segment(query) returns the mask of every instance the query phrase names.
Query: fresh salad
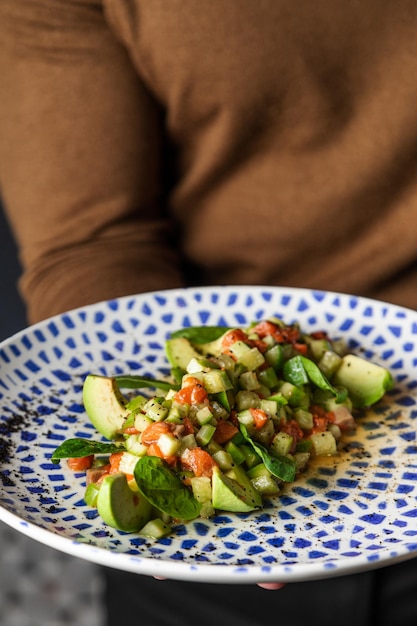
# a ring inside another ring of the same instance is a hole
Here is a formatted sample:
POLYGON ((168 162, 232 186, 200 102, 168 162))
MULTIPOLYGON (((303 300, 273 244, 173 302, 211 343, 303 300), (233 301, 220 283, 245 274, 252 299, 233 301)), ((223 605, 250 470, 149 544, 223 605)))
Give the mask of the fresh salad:
POLYGON ((337 454, 343 433, 355 427, 355 412, 378 402, 393 385, 392 376, 386 368, 347 351, 343 342, 330 338, 324 331, 304 333, 297 323, 287 324, 275 317, 251 324, 248 328, 192 327, 174 332, 166 342, 166 352, 172 375, 170 381, 130 375, 110 377, 93 374, 87 375, 83 387, 84 406, 91 422, 103 437, 96 441, 82 438, 68 439, 53 452, 52 461, 58 463, 64 458, 74 471, 86 473, 85 502, 95 508, 105 523, 124 532, 139 532, 145 536, 160 538, 170 533, 173 523, 214 516, 217 511, 246 512, 261 508, 265 499, 278 495, 284 483, 294 482, 312 457, 337 454))

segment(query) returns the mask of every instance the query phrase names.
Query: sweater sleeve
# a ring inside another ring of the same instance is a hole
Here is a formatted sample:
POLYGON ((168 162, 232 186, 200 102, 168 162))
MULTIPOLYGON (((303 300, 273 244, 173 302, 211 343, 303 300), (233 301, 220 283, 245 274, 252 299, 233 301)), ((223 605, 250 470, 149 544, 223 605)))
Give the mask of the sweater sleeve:
POLYGON ((125 51, 111 32, 99 3, 93 0, 43 0, 29 1, 2 0, 0 7, 0 81, 3 87, 0 102, 0 186, 2 198, 19 247, 23 273, 20 285, 31 322, 92 302, 143 291, 181 286, 182 282, 178 254, 173 245, 172 226, 164 209, 162 112, 133 68, 125 51))

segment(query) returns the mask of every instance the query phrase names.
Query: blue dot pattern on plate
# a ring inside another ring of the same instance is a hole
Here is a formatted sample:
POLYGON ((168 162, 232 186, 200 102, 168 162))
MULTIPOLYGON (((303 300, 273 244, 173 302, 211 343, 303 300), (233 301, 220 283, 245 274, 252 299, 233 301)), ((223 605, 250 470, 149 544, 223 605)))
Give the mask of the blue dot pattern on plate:
POLYGON ((59 549, 92 561, 139 573, 163 575, 184 580, 220 582, 253 582, 259 580, 297 581, 359 571, 414 556, 417 549, 417 511, 416 372, 417 313, 381 302, 341 294, 276 287, 215 287, 165 291, 123 298, 79 309, 46 321, 12 337, 0 345, 0 474, 3 484, 0 499, 0 518, 25 534, 59 549), (275 314, 288 322, 296 320, 307 330, 327 329, 332 336, 344 336, 351 348, 390 368, 397 384, 375 411, 361 419, 356 433, 344 440, 344 449, 338 458, 316 462, 295 484, 283 487, 281 496, 272 500, 259 512, 244 515, 220 514, 216 518, 177 525, 171 537, 153 542, 137 534, 125 534, 105 526, 83 500, 85 476, 70 472, 64 463, 53 465, 49 457, 57 445, 68 437, 98 438, 84 413, 81 398, 82 381, 88 372, 112 375, 127 372, 160 376, 168 373, 163 344, 171 331, 189 325, 243 325, 275 314))

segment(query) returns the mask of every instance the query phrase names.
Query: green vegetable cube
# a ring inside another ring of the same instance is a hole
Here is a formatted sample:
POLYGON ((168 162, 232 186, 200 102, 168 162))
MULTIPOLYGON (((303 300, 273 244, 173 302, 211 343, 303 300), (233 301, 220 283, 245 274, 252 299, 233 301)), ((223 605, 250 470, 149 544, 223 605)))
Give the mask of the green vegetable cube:
POLYGON ((197 443, 201 446, 205 446, 209 443, 213 436, 216 430, 216 426, 209 424, 203 424, 199 430, 196 435, 196 439, 197 443))
POLYGON ((240 357, 238 358, 238 362, 245 366, 249 370, 255 370, 264 364, 265 359, 261 352, 255 347, 254 347, 240 357))
POLYGON ((211 481, 209 477, 191 477, 190 481, 193 494, 197 501, 201 503, 211 502, 212 492, 211 481))
POLYGON ((275 435, 271 443, 271 451, 278 455, 285 455, 289 453, 293 444, 293 437, 289 434, 281 431, 275 435))
POLYGON ((335 439, 332 433, 328 431, 317 433, 313 433, 310 437, 313 444, 313 450, 316 456, 325 455, 332 455, 336 454, 337 450, 337 444, 335 439))
POLYGON ((171 527, 167 524, 160 518, 157 518, 146 523, 140 531, 140 534, 146 537, 156 539, 160 539, 169 535, 172 531, 171 527))

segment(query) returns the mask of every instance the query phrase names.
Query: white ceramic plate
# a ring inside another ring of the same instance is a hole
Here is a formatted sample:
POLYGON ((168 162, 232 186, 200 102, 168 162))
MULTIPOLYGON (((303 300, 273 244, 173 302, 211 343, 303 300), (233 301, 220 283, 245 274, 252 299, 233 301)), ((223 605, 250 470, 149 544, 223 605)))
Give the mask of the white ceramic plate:
POLYGON ((417 445, 416 441, 417 393, 417 313, 388 304, 342 294, 276 287, 213 287, 155 292, 101 303, 60 315, 21 332, 0 345, 0 477, 3 484, 0 497, 0 519, 21 532, 56 549, 96 563, 136 573, 203 582, 252 583, 259 581, 304 581, 362 571, 414 557, 417 552, 417 445), (159 376, 168 372, 163 343, 170 332, 188 325, 245 325, 273 314, 289 322, 297 320, 305 330, 327 329, 332 337, 344 337, 353 349, 391 369, 397 385, 374 412, 360 420, 356 434, 345 441, 345 449, 337 458, 314 464, 307 473, 260 512, 242 515, 224 514, 210 520, 198 520, 176 527, 173 535, 160 541, 151 541, 135 534, 126 534, 106 527, 83 500, 84 476, 70 472, 64 462, 57 466, 50 462, 50 454, 64 439, 75 436, 98 438, 84 413, 81 401, 82 380, 90 372, 110 375, 129 372, 159 376))

